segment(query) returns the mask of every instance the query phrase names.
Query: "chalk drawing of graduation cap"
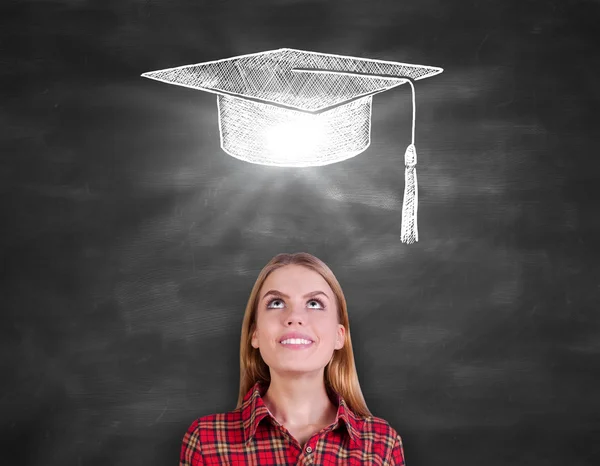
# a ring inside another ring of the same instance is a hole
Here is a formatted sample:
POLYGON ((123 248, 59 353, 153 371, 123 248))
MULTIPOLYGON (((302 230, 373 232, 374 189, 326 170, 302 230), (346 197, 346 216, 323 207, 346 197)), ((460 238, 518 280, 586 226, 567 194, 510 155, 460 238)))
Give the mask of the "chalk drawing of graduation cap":
POLYGON ((366 150, 370 144, 372 100, 375 95, 407 83, 411 86, 413 114, 411 143, 405 151, 405 185, 402 217, 401 240, 406 243, 418 242, 417 214, 418 204, 418 188, 416 175, 415 122, 416 114, 415 81, 434 76, 442 72, 443 68, 282 48, 274 50, 142 73, 143 77, 216 94, 217 100, 221 147, 227 154, 244 161, 257 164, 286 167, 305 167, 326 165, 349 159, 366 150))

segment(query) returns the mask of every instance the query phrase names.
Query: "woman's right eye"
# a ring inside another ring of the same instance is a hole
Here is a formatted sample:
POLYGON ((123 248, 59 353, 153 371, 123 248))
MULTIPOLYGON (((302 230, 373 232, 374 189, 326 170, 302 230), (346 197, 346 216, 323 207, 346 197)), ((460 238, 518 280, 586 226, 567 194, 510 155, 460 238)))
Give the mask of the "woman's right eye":
POLYGON ((283 305, 283 301, 280 299, 275 298, 277 299, 272 299, 272 300, 268 302, 267 307, 270 308, 279 308, 283 305))

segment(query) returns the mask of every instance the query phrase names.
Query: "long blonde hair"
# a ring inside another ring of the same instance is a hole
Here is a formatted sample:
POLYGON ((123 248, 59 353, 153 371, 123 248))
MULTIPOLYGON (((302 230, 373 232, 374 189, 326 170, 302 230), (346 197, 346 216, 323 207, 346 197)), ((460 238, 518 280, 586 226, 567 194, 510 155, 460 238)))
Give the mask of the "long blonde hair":
POLYGON ((326 387, 330 388, 343 397, 350 409, 358 416, 368 417, 372 416, 367 406, 361 390, 356 370, 350 334, 349 321, 346 301, 340 285, 330 268, 321 260, 310 254, 301 252, 292 254, 284 253, 276 255, 261 271, 253 287, 246 307, 242 325, 240 349, 240 386, 237 407, 241 406, 245 395, 256 382, 261 382, 267 385, 270 383, 270 373, 268 367, 262 358, 258 349, 253 348, 251 344, 252 336, 256 327, 256 313, 258 305, 260 289, 268 276, 275 270, 287 265, 298 265, 306 267, 320 274, 328 283, 336 297, 339 323, 345 327, 345 342, 343 348, 334 351, 332 359, 326 367, 324 374, 326 387))

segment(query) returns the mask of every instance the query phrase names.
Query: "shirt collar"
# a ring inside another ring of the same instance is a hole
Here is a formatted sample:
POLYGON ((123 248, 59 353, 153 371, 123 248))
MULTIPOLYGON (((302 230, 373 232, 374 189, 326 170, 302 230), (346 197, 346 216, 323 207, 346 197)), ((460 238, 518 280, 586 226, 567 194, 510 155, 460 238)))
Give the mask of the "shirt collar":
MULTIPOLYGON (((254 436, 259 424, 264 418, 272 416, 265 404, 262 397, 266 393, 267 385, 257 382, 247 393, 244 398, 241 407, 241 411, 245 442, 250 441, 254 436)), ((332 390, 332 397, 338 408, 334 425, 334 429, 337 428, 341 420, 345 426, 351 440, 359 447, 362 443, 360 437, 361 426, 363 421, 354 414, 347 404, 342 396, 332 390)))

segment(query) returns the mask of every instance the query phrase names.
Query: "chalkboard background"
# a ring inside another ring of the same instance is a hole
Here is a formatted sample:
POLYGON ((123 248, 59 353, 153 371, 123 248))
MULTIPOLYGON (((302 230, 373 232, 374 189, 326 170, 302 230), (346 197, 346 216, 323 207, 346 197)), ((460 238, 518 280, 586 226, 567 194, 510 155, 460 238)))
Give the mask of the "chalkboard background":
POLYGON ((3 1, 0 10, 0 188, 2 192, 1 369, 2 465, 176 465, 182 436, 194 417, 234 409, 237 395, 239 334, 244 306, 258 272, 278 252, 308 251, 326 261, 337 275, 347 295, 359 376, 369 408, 401 432, 408 465, 600 465, 599 329, 598 182, 600 165, 597 148, 599 63, 594 37, 600 6, 597 1, 331 1, 66 0, 60 1, 3 1), (417 130, 420 243, 408 247, 400 242, 404 150, 410 139, 410 89, 405 86, 374 97, 372 146, 356 158, 326 167, 299 169, 270 168, 241 162, 220 151, 215 96, 142 78, 142 72, 272 49, 286 47, 444 67, 444 73, 417 85, 417 130))

